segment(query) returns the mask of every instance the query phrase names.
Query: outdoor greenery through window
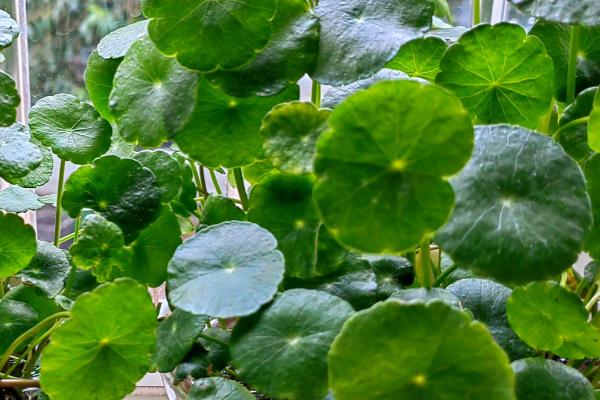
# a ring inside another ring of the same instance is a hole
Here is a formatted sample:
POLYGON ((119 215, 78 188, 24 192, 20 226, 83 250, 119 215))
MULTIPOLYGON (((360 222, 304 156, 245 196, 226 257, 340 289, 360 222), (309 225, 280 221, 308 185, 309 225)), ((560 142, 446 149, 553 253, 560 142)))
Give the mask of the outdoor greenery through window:
POLYGON ((0 49, 4 60, 0 80, 0 215, 0 400, 122 400, 146 373, 159 372, 171 383, 174 398, 194 400, 593 400, 600 397, 600 135, 600 3, 596 0, 450 0, 154 0, 130 1, 27 1, 27 25, 11 2, 0 2, 0 49), (25 89, 22 56, 29 44, 30 92, 25 89), (158 288, 167 295, 156 303, 148 292, 158 288), (18 114, 30 96, 33 104, 27 115, 18 114), (32 212, 38 212, 38 230, 30 224, 32 212))

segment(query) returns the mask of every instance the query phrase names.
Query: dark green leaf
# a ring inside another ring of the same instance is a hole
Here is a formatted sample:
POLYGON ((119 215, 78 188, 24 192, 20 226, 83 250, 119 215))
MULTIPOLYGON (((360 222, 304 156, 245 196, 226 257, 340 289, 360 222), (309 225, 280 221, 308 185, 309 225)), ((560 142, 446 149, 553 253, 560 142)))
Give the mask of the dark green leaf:
POLYGON ((284 292, 269 308, 258 315, 241 320, 236 326, 232 335, 231 350, 234 364, 237 368, 242 379, 261 392, 271 397, 292 400, 321 399, 327 394, 327 355, 331 343, 348 317, 353 313, 352 307, 343 300, 322 292, 297 289, 284 292))
POLYGON ((33 191, 22 188, 18 186, 12 186, 0 192, 0 210, 13 213, 24 213, 31 210, 34 211, 41 209, 45 204, 41 202, 38 195, 33 191))
POLYGON ((440 68, 441 72, 437 75, 436 82, 454 91, 472 115, 476 123, 490 124, 503 122, 522 125, 531 128, 537 127, 541 117, 548 112, 553 95, 553 69, 551 60, 544 50, 544 46, 536 37, 528 36, 521 26, 508 23, 502 23, 497 25, 479 25, 461 36, 457 44, 448 49, 441 61, 440 68))
POLYGON ((97 52, 99 56, 105 59, 116 59, 125 57, 125 56, 132 45, 137 39, 147 35, 148 20, 144 20, 118 29, 110 33, 100 40, 97 48, 97 52))
POLYGON ((576 121, 589 116, 593 108, 594 97, 598 88, 594 87, 582 91, 576 98, 573 104, 569 105, 564 111, 559 121, 559 126, 560 130, 557 134, 557 140, 569 155, 576 160, 582 167, 595 152, 588 146, 588 123, 576 123, 576 121))
POLYGON ((8 13, 3 10, 0 10, 0 50, 4 49, 10 46, 14 40, 18 37, 19 33, 19 28, 18 24, 8 13))
POLYGON ((0 127, 12 125, 16 120, 16 108, 20 105, 21 100, 17 90, 16 85, 12 78, 4 72, 0 71, 0 127))
POLYGON ((410 76, 434 81, 438 73, 441 60, 448 46, 441 38, 432 36, 424 38, 419 38, 409 41, 401 47, 398 53, 385 67, 404 72, 410 76))
POLYGON ((28 267, 20 271, 19 276, 23 281, 34 285, 40 288, 50 297, 54 297, 60 293, 64 286, 64 282, 70 270, 70 263, 64 251, 59 249, 50 243, 42 241, 38 241, 36 255, 31 261, 28 267))
POLYGON ((6 214, 0 213, 0 278, 7 278, 17 273, 28 266, 35 255, 37 246, 35 233, 32 227, 26 224, 20 217, 15 214, 6 214))
POLYGON ((255 400, 255 397, 245 388, 240 383, 220 377, 212 377, 195 381, 189 395, 188 400, 255 400))
POLYGON ((539 0, 508 0, 517 6, 521 11, 546 20, 566 23, 569 24, 577 24, 593 26, 600 25, 600 4, 595 0, 563 0, 559 1, 539 0))
POLYGON ((152 20, 148 28, 150 36, 163 53, 176 56, 178 61, 186 67, 204 72, 219 70, 232 70, 243 66, 256 56, 257 52, 266 46, 271 36, 271 24, 277 8, 277 0, 225 0, 217 2, 206 0, 187 0, 174 2, 162 0, 143 0, 142 5, 144 14, 152 20))
POLYGON ((283 277, 284 269, 283 255, 276 249, 277 243, 275 239, 269 232, 254 224, 243 222, 229 222, 206 228, 179 246, 168 267, 169 299, 174 306, 197 315, 202 314, 223 318, 248 315, 253 313, 274 296, 283 277))
POLYGON ((113 86, 113 80, 118 67, 122 63, 122 58, 117 58, 105 59, 98 55, 96 50, 90 56, 87 63, 87 67, 85 73, 85 83, 91 101, 94 106, 102 117, 110 121, 114 121, 115 117, 111 112, 109 103, 109 99, 113 86))
POLYGON ((412 285, 415 278, 415 273, 414 268, 408 259, 400 257, 390 256, 368 256, 366 258, 369 262, 377 278, 378 290, 384 297, 388 297, 398 290, 412 285))
POLYGON ((109 123, 100 117, 99 113, 90 105, 81 101, 74 96, 66 94, 60 94, 55 96, 46 97, 38 101, 32 108, 30 114, 30 126, 33 136, 44 145, 52 148, 53 152, 61 159, 82 165, 87 164, 107 152, 110 146, 110 140, 112 133, 112 129, 109 123))
POLYGON ((119 225, 125 236, 126 242, 130 242, 138 232, 144 229, 159 216, 161 206, 160 201, 161 194, 155 176, 135 160, 121 159, 115 156, 106 156, 96 160, 93 166, 85 166, 74 172, 66 183, 63 200, 63 207, 73 219, 78 216, 83 208, 90 208, 97 211, 110 221, 119 225))
POLYGON ((121 135, 129 142, 136 142, 145 147, 157 147, 178 132, 188 120, 192 112, 197 94, 198 75, 180 66, 174 58, 169 58, 161 54, 151 41, 146 37, 135 42, 117 69, 114 78, 114 85, 109 101, 111 112, 115 117, 121 135))
POLYGON ((16 339, 22 334, 36 324, 38 317, 37 312, 27 304, 17 301, 3 298, 5 299, 0 299, 0 354, 4 354, 4 353, 12 343, 16 339))
POLYGON ((443 400, 514 400, 513 376, 507 357, 482 324, 472 321, 467 313, 459 311, 440 302, 425 304, 405 304, 395 300, 388 300, 353 316, 345 324, 340 334, 333 343, 329 356, 330 385, 335 399, 356 400, 372 399, 385 400, 412 399, 443 400))
POLYGON ((12 300, 26 304, 34 310, 37 314, 37 318, 36 322, 40 322, 44 319, 53 314, 61 311, 56 302, 48 297, 46 292, 38 287, 32 286, 26 284, 22 284, 13 288, 6 294, 5 299, 12 300))
POLYGON ((473 144, 473 130, 469 117, 457 98, 448 92, 434 85, 427 85, 412 81, 392 81, 380 83, 352 96, 336 108, 330 120, 330 130, 323 134, 318 142, 315 171, 319 178, 314 191, 315 201, 326 225, 334 236, 343 244, 367 252, 392 254, 404 251, 419 243, 426 234, 436 230, 445 222, 453 206, 454 198, 451 186, 444 178, 458 172, 470 157, 473 144))
POLYGON ((434 11, 434 3, 428 0, 353 0, 341 2, 337 0, 321 0, 315 11, 320 18, 321 27, 320 51, 314 76, 321 83, 338 85, 355 81, 373 74, 379 70, 396 55, 401 46, 407 41, 420 36, 431 27, 431 22, 434 11))
POLYGON ((291 85, 278 95, 269 97, 253 96, 245 98, 237 98, 229 96, 212 86, 205 80, 201 79, 196 107, 189 122, 174 138, 180 149, 205 166, 211 168, 222 166, 229 168, 250 164, 261 155, 262 139, 260 133, 261 123, 265 115, 274 105, 299 98, 298 85, 291 85))
POLYGON ((45 392, 54 400, 72 400, 78 398, 112 400, 120 400, 134 390, 136 381, 142 378, 149 368, 150 361, 156 345, 156 316, 152 302, 146 288, 128 279, 122 279, 99 287, 94 291, 78 298, 71 311, 71 318, 52 334, 52 339, 42 356, 41 384, 45 392))
POLYGON ((182 185, 182 178, 179 164, 176 159, 172 157, 164 151, 159 150, 153 151, 144 151, 136 153, 134 157, 141 165, 149 169, 155 175, 161 194, 161 199, 163 203, 168 203, 178 195, 182 185))
POLYGON ((471 160, 465 169, 451 181, 457 197, 454 211, 447 225, 439 231, 436 240, 455 262, 486 275, 508 282, 524 282, 552 277, 571 266, 577 258, 592 221, 590 202, 581 170, 559 145, 547 137, 520 127, 504 125, 478 127, 476 131, 476 148, 471 160))
POLYGON ((584 172, 587 180, 587 188, 591 201, 594 222, 590 231, 584 244, 584 249, 594 258, 600 260, 600 155, 595 153, 586 164, 584 168, 584 172))
POLYGON ((42 161, 43 155, 39 147, 31 141, 31 137, 28 128, 18 123, 5 128, 0 127, 0 177, 12 183, 32 172, 42 161))
POLYGON ((202 215, 200 222, 205 225, 215 225, 223 222, 232 221, 242 221, 246 220, 246 215, 244 212, 232 199, 218 195, 210 195, 204 204, 202 215))

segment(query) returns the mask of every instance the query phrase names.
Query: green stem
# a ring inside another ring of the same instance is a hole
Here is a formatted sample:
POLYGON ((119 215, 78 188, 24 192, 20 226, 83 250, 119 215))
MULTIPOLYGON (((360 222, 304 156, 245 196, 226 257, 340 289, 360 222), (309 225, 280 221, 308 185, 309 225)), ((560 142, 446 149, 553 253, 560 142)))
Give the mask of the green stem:
POLYGON ((481 20, 481 0, 473 0, 473 26, 480 24, 481 20))
POLYGON ((432 277, 430 246, 430 241, 427 236, 421 243, 420 248, 420 253, 419 262, 417 266, 417 276, 422 286, 428 289, 432 287, 432 277))
POLYGON ((4 297, 5 293, 4 288, 4 279, 0 278, 0 298, 4 297))
POLYGON ((580 44, 581 26, 574 25, 571 29, 571 35, 569 51, 568 76, 567 77, 567 104, 573 103, 575 99, 576 89, 577 68, 578 60, 578 54, 580 50, 580 44))
POLYGON ((589 301, 586 305, 586 307, 585 307, 588 312, 592 310, 600 300, 600 288, 589 301))
POLYGON ((218 195, 222 195, 222 191, 215 172, 213 169, 209 169, 209 172, 211 179, 212 182, 218 195))
POLYGON ((192 169, 193 176, 197 191, 198 196, 199 195, 206 195, 208 194, 205 187, 202 183, 202 181, 198 172, 198 168, 197 164, 193 161, 189 159, 191 169, 192 169))
POLYGON ((559 140, 560 136, 563 132, 578 126, 581 125, 587 124, 589 120, 589 116, 573 120, 559 128, 553 135, 552 137, 555 141, 559 140))
POLYGON ((314 80, 312 82, 311 100, 314 105, 318 108, 322 107, 321 106, 321 101, 322 97, 321 90, 321 84, 314 80))
POLYGON ((62 202, 64 186, 66 161, 61 160, 60 165, 59 175, 59 179, 57 191, 57 199, 55 220, 55 224, 54 245, 58 247, 59 245, 61 229, 62 217, 62 202))
POLYGON ((199 173, 201 185, 203 189, 204 193, 202 194, 206 197, 209 195, 206 183, 205 172, 205 168, 201 165, 199 165, 199 173))
POLYGON ((46 326, 49 322, 53 322, 58 319, 70 317, 70 312, 66 311, 62 311, 54 314, 46 318, 33 327, 28 330, 22 334, 15 340, 11 344, 0 359, 0 371, 4 369, 4 367, 12 354, 29 339, 34 336, 46 326))
POLYGON ((229 344, 221 340, 202 333, 200 333, 198 337, 214 343, 218 344, 227 348, 229 347, 229 344))
POLYGON ((78 216, 75 221, 74 231, 72 235, 73 235, 73 239, 74 243, 78 241, 80 231, 81 227, 81 216, 78 216))
POLYGON ((442 285, 449 276, 459 268, 459 264, 453 264, 453 265, 443 271, 441 275, 438 277, 434 283, 434 287, 435 285, 437 287, 442 285))
POLYGON ((247 210, 248 208, 248 197, 246 191, 245 184, 241 168, 234 168, 234 174, 235 180, 239 195, 243 210, 247 210))
POLYGON ((11 374, 25 358, 28 355, 35 350, 33 355, 27 366, 23 371, 23 376, 27 377, 25 373, 28 370, 32 370, 35 363, 39 357, 39 354, 41 354, 41 350, 46 346, 39 346, 42 348, 37 350, 35 348, 47 338, 59 327, 60 327, 60 323, 57 323, 51 328, 30 344, 27 348, 19 357, 13 364, 10 369, 7 370, 6 374, 11 374), (30 364, 33 364, 30 369, 30 364))

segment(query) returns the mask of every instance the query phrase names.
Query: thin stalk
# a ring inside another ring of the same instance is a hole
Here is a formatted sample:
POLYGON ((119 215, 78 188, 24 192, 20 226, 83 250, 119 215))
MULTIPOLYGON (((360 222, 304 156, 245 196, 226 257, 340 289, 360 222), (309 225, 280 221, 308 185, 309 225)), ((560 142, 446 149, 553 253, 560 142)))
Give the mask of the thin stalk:
POLYGON ((54 245, 58 247, 59 245, 61 229, 62 217, 62 202, 64 187, 65 174, 66 162, 62 159, 60 163, 59 178, 57 192, 57 199, 55 219, 54 245))
POLYGON ((5 293, 4 288, 4 279, 0 278, 0 298, 4 297, 5 293))
POLYGON ((573 128, 574 127, 581 125, 587 124, 589 120, 589 117, 581 117, 583 118, 576 119, 566 124, 561 127, 554 133, 552 137, 554 140, 558 140, 563 132, 573 128))
POLYGON ((435 288, 436 287, 441 286, 449 276, 459 268, 459 264, 454 264, 442 272, 442 274, 438 277, 434 283, 435 288))
POLYGON ((566 287, 567 283, 568 276, 568 272, 566 271, 561 274, 560 282, 560 286, 565 287, 566 287))
POLYGON ((40 384, 38 380, 18 379, 10 379, 4 380, 0 380, 0 388, 25 388, 40 387, 40 384))
POLYGON ((580 50, 580 45, 581 27, 576 25, 571 27, 571 35, 569 51, 569 61, 568 65, 567 86, 567 104, 573 103, 575 99, 576 89, 577 68, 578 60, 578 54, 580 50))
POLYGON ((30 338, 34 336, 39 332, 50 322, 56 321, 57 319, 68 318, 71 312, 65 311, 54 314, 46 318, 33 327, 28 330, 22 334, 15 340, 11 344, 0 359, 0 370, 3 370, 7 362, 12 354, 22 345, 30 338))
POLYGON ((73 241, 76 242, 78 241, 80 231, 81 227, 81 216, 78 216, 75 221, 75 225, 73 235, 73 241))
POLYGON ((206 183, 205 172, 205 168, 201 165, 199 163, 199 170, 200 182, 204 192, 203 194, 204 196, 208 196, 208 191, 206 183))
MULTIPOLYGON (((23 361, 30 353, 36 349, 35 353, 39 353, 41 354, 41 350, 37 350, 36 347, 46 339, 59 327, 60 327, 60 323, 57 323, 51 328, 43 334, 30 344, 27 348, 19 357, 13 364, 9 370, 5 373, 10 374, 18 367, 19 363, 23 361)), ((28 366, 23 372, 23 376, 25 376, 25 372, 29 367, 33 360, 34 365, 39 355, 36 358, 35 354, 34 354, 28 362, 28 366)), ((40 346, 42 350, 46 346, 40 346)), ((33 369, 33 366, 30 368, 33 369)))
POLYGON ((221 340, 202 333, 200 333, 199 338, 202 338, 208 341, 218 344, 227 348, 229 347, 229 344, 221 340))
POLYGON ((212 182, 218 195, 222 195, 222 191, 214 170, 213 169, 209 169, 209 172, 211 179, 212 182))
POLYGON ((321 92, 321 84, 314 80, 312 82, 311 99, 312 103, 318 108, 320 108, 321 104, 322 95, 321 92))
POLYGON ((600 291, 599 289, 589 301, 586 305, 586 309, 588 312, 592 310, 600 300, 600 291))
POLYGON ((419 262, 417 264, 417 271, 416 269, 417 276, 422 286, 428 289, 432 287, 433 281, 433 277, 431 265, 430 242, 427 236, 422 242, 420 246, 419 258, 419 262))
POLYGON ((247 210, 248 208, 248 197, 246 191, 245 184, 241 168, 234 168, 234 174, 235 180, 239 195, 243 210, 247 210))
POLYGON ((473 0, 473 26, 475 26, 481 23, 481 0, 473 0))
POLYGON ((206 195, 208 194, 205 187, 202 183, 202 181, 198 172, 198 168, 197 163, 196 163, 191 160, 190 161, 190 166, 192 170, 194 180, 196 187, 198 196, 199 195, 206 195))

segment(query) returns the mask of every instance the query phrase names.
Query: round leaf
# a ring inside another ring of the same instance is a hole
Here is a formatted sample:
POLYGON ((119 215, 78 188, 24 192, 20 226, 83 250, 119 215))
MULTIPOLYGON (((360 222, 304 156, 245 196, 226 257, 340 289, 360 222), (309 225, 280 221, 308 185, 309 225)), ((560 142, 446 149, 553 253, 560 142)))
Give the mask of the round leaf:
POLYGON ((347 318, 353 313, 352 307, 343 300, 322 292, 297 289, 284 292, 272 305, 259 315, 243 319, 237 324, 232 335, 231 350, 234 364, 237 368, 242 379, 261 392, 271 397, 292 400, 321 399, 327 394, 327 354, 331 344, 347 318))
POLYGON ((441 60, 448 46, 441 38, 431 36, 431 37, 413 39, 402 46, 396 55, 385 67, 404 72, 410 76, 434 81, 438 73, 441 60))
POLYGON ((352 0, 341 2, 337 0, 321 0, 315 11, 319 17, 321 25, 320 50, 315 71, 313 76, 322 83, 333 85, 349 83, 373 74, 379 70, 396 55, 402 44, 414 38, 422 36, 424 32, 430 28, 435 5, 430 0, 352 0))
POLYGON ((557 400, 593 400, 595 399, 592 387, 588 380, 578 371, 559 362, 541 358, 529 358, 516 361, 511 364, 514 371, 516 380, 516 394, 518 400, 544 400, 548 399, 557 400))
POLYGON ((12 183, 25 188, 35 188, 43 186, 50 181, 52 175, 54 164, 54 158, 52 152, 49 148, 42 145, 34 138, 30 138, 31 142, 38 147, 42 155, 42 159, 40 164, 25 175, 17 179, 12 181, 12 183))
POLYGON ((20 217, 14 214, 4 214, 0 213, 0 278, 6 278, 15 274, 28 266, 30 262, 36 254, 37 245, 35 232, 30 225, 26 225, 20 217))
POLYGON ((479 279, 463 279, 448 286, 447 289, 459 298, 463 307, 471 311, 475 319, 485 324, 495 340, 507 353, 512 360, 527 357, 532 355, 532 350, 520 340, 511 328, 509 324, 506 312, 506 303, 512 292, 508 287, 489 280, 479 279))
POLYGON ((0 176, 11 183, 15 183, 19 179, 24 177, 30 173, 39 166, 43 159, 43 155, 39 147, 32 142, 28 128, 18 123, 5 128, 0 127, 0 176))
POLYGON ((471 160, 462 172, 451 181, 457 197, 454 211, 447 225, 438 232, 436 240, 455 262, 503 281, 524 282, 543 279, 558 274, 572 265, 577 258, 592 221, 590 202, 581 170, 559 145, 549 138, 523 128, 504 125, 478 127, 476 131, 476 147, 471 160))
POLYGON ((277 243, 275 239, 269 232, 254 224, 243 222, 231 222, 208 227, 183 243, 176 251, 168 267, 169 301, 176 307, 197 315, 204 314, 220 318, 227 318, 252 314, 275 295, 277 288, 283 277, 284 263, 282 254, 276 249, 277 243))
POLYGON ((0 300, 0 355, 4 353, 12 343, 15 340, 22 334, 34 326, 38 320, 38 315, 32 307, 22 302, 4 298, 0 300))
POLYGON ((467 314, 439 302, 427 304, 404 304, 396 300, 389 300, 356 314, 346 322, 340 334, 333 343, 329 357, 330 386, 336 399, 355 400, 373 399, 384 400, 410 399, 447 400, 514 400, 513 376, 506 356, 481 323, 472 322, 467 314))
POLYGON ((188 400, 220 400, 224 399, 233 400, 255 400, 255 397, 243 386, 237 382, 220 377, 212 377, 195 381, 189 395, 188 400))
POLYGON ((222 166, 229 168, 242 166, 250 164, 261 155, 262 138, 260 132, 261 123, 265 115, 275 105, 298 98, 299 94, 297 85, 291 85, 278 95, 269 97, 253 96, 245 98, 237 98, 229 96, 212 86, 205 80, 201 79, 196 107, 189 122, 174 138, 179 148, 206 167, 215 168, 222 166))
POLYGON ((0 50, 4 49, 11 45, 14 40, 18 37, 19 33, 19 28, 18 24, 15 20, 11 18, 9 14, 3 10, 0 10, 0 50))
POLYGON ((200 222, 205 225, 215 225, 223 222, 232 221, 242 221, 246 220, 246 215, 244 212, 232 199, 218 195, 210 195, 204 204, 202 215, 200 222))
POLYGON ((54 297, 60 293, 64 286, 64 282, 71 268, 67 256, 63 250, 59 249, 50 243, 42 241, 38 241, 36 254, 27 267, 19 272, 19 276, 22 280, 40 288, 50 297, 54 297))
MULTIPOLYGON (((11 77, 0 70, 0 127, 9 126, 15 123, 16 119, 16 109, 19 105, 21 101, 15 83, 11 77)), ((0 19, 0 24, 2 20, 0 19)))
POLYGON ((52 148, 53 152, 61 159, 82 165, 87 164, 107 152, 110 146, 110 140, 112 133, 112 129, 109 123, 100 117, 99 113, 90 105, 81 101, 74 96, 66 94, 60 94, 55 96, 47 97, 40 100, 32 107, 30 114, 30 126, 33 136, 44 145, 52 148))
POLYGON ((251 62, 240 70, 230 71, 218 71, 208 75, 207 79, 215 85, 221 87, 226 93, 240 97, 246 97, 254 94, 263 95, 273 95, 286 88, 289 82, 296 82, 306 73, 313 70, 318 52, 319 38, 319 23, 317 17, 310 9, 310 4, 304 0, 279 0, 275 17, 272 22, 272 35, 267 47, 261 50, 251 62))
POLYGON ((112 59, 105 59, 98 55, 96 50, 90 55, 85 72, 85 85, 92 103, 102 117, 110 121, 114 121, 114 116, 111 112, 109 103, 109 99, 113 86, 113 80, 118 67, 122 63, 122 58, 112 59))
POLYGON ((97 54, 104 59, 116 59, 124 57, 134 42, 140 38, 147 35, 148 20, 144 20, 118 29, 110 33, 100 40, 97 49, 97 54))
POLYGON ((0 210, 13 213, 24 213, 31 210, 34 211, 41 209, 45 205, 34 191, 29 190, 16 186, 12 186, 0 192, 0 210))
POLYGON ((547 55, 543 44, 535 36, 528 36, 521 26, 508 23, 503 23, 496 25, 479 25, 462 35, 457 44, 449 48, 442 59, 436 81, 455 92, 472 115, 477 123, 490 124, 503 122, 522 125, 531 128, 537 127, 539 120, 549 109, 553 94, 554 71, 551 58, 547 55))
POLYGON ((182 362, 191 349, 195 340, 204 328, 208 320, 208 316, 198 315, 194 315, 181 310, 177 309, 166 319, 159 324, 157 331, 157 348, 154 362, 159 372, 169 373, 181 362, 182 362))
POLYGON ((551 351, 560 347, 565 341, 569 341, 578 337, 584 329, 587 321, 588 315, 579 296, 552 282, 537 282, 524 287, 520 287, 514 290, 507 303, 507 312, 510 325, 519 336, 528 344, 538 349, 551 351))
POLYGON ((600 329, 599 329, 589 324, 584 328, 579 336, 575 339, 566 341, 557 349, 553 350, 553 353, 561 357, 572 359, 596 358, 600 356, 600 329))
POLYGON ((453 95, 434 85, 426 85, 411 81, 394 81, 380 83, 352 96, 336 108, 330 120, 330 130, 323 134, 318 143, 314 170, 319 178, 314 190, 315 201, 326 225, 337 239, 347 246, 366 252, 391 254, 401 252, 419 243, 425 235, 436 230, 446 221, 454 202, 454 196, 450 184, 443 178, 458 172, 470 157, 473 143, 473 129, 466 111, 453 95), (361 198, 369 200, 356 202, 361 198))
POLYGON ((144 14, 152 19, 148 28, 150 36, 163 53, 176 56, 178 61, 186 67, 204 72, 219 70, 231 70, 241 67, 255 57, 257 52, 266 46, 271 36, 271 22, 276 12, 277 0, 225 0, 217 2, 209 0, 189 0, 174 2, 162 0, 143 0, 142 5, 144 14))
POLYGON ((101 286, 92 292, 78 298, 71 311, 71 318, 53 333, 50 343, 43 353, 41 384, 45 392, 54 400, 70 400, 78 398, 112 400, 122 399, 135 388, 135 384, 147 372, 156 343, 156 316, 151 299, 145 287, 137 284, 131 280, 125 279, 101 286))
POLYGON ((93 166, 85 166, 74 172, 66 183, 63 199, 63 207, 71 217, 76 218, 83 208, 90 208, 99 212, 108 220, 117 224, 123 231, 126 242, 130 242, 140 230, 142 230, 158 217, 161 207, 160 200, 161 194, 155 177, 149 170, 141 166, 137 161, 128 159, 121 159, 115 156, 106 156, 96 160, 93 166))
POLYGON ((143 151, 135 154, 134 159, 138 161, 141 165, 149 169, 155 175, 161 194, 162 203, 167 203, 172 200, 178 195, 182 185, 182 178, 179 163, 175 159, 165 152, 161 150, 143 151))
POLYGON ((517 6, 521 11, 546 20, 552 21, 563 22, 569 24, 577 24, 593 26, 600 25, 600 4, 595 0, 563 0, 559 1, 537 0, 508 0, 517 6))
POLYGON ((295 174, 311 173, 317 139, 327 127, 327 123, 331 112, 327 110, 320 110, 311 103, 292 102, 276 106, 264 117, 261 133, 265 140, 263 147, 265 158, 270 161, 272 165, 284 172, 295 174))
POLYGON ((306 176, 300 176, 276 174, 268 177, 254 187, 251 193, 248 220, 256 223, 273 233, 285 258, 286 264, 286 275, 305 279, 330 274, 340 265, 346 252, 331 236, 324 228, 312 203, 313 178, 306 176))
POLYGON ((148 38, 144 37, 134 43, 117 69, 114 78, 114 85, 109 101, 111 112, 115 117, 121 135, 129 142, 136 142, 145 147, 157 147, 181 129, 192 113, 197 93, 198 75, 180 66, 175 59, 166 57, 160 53, 148 38))

